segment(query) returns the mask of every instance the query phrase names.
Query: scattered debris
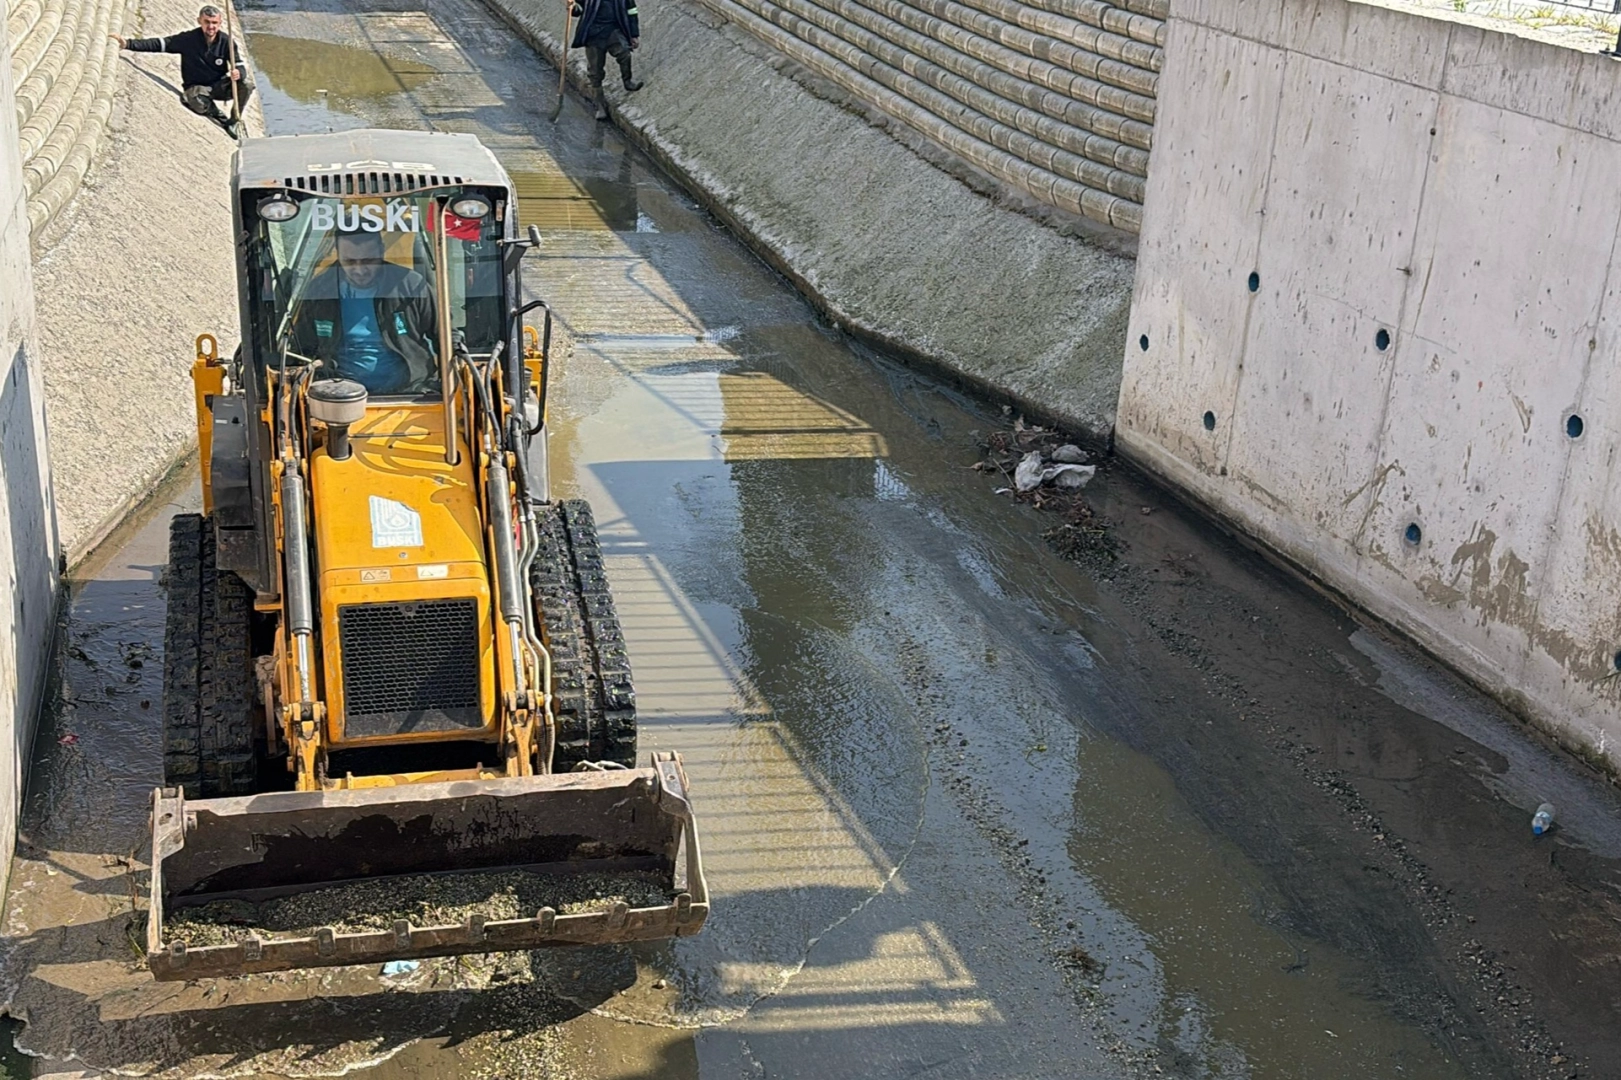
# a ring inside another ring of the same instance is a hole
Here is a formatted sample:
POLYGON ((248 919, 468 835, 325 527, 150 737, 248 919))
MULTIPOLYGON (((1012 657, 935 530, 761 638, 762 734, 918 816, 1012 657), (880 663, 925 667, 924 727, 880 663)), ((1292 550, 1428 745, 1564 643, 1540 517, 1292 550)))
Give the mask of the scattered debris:
POLYGON ((76 745, 79 740, 78 734, 68 733, 60 737, 57 741, 59 745, 68 746, 76 745))
POLYGON ((1044 532, 1043 537, 1058 554, 1069 559, 1078 559, 1088 555, 1102 555, 1112 559, 1118 556, 1119 544, 1112 531, 1104 520, 1096 516, 1091 507, 1078 497, 1070 505, 1062 522, 1044 532))
POLYGON ((1086 452, 1074 444, 1065 444, 1052 451, 1050 457, 1055 462, 1069 464, 1084 464, 1088 462, 1089 456, 1086 452))
POLYGON ((389 961, 382 966, 381 975, 385 977, 394 977, 415 972, 420 966, 420 962, 413 960, 389 961))
POLYGON ((1014 483, 994 488, 996 495, 1011 494, 1015 499, 1061 515, 1063 521, 1042 533, 1051 547, 1064 558, 1075 559, 1098 553, 1113 559, 1118 553, 1118 544, 1106 522, 1093 511, 1080 492, 1096 475, 1099 466, 1085 463, 1090 454, 1053 431, 1027 423, 1016 417, 1013 429, 993 432, 979 442, 983 458, 971 467, 978 472, 998 474, 1014 483))
POLYGON ((1095 977, 1101 975, 1105 968, 1104 964, 1094 957, 1083 946, 1075 946, 1060 951, 1059 957, 1062 962, 1078 970, 1084 975, 1095 977))

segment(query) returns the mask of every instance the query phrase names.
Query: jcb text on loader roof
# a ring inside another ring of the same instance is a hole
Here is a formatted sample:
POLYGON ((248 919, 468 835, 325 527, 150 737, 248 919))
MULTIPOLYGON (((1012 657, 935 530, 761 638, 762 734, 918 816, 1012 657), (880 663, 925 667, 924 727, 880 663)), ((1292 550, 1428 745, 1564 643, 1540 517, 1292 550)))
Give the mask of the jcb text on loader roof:
POLYGON ((164 705, 165 788, 153 793, 148 963, 157 978, 175 979, 555 945, 655 939, 698 932, 709 910, 699 845, 680 757, 666 752, 637 767, 635 704, 627 655, 588 504, 551 499, 545 448, 550 313, 539 299, 525 304, 520 265, 539 235, 519 236, 512 184, 497 159, 472 136, 394 130, 247 140, 236 154, 233 189, 241 345, 229 358, 204 333, 192 368, 203 473, 203 514, 178 516, 171 525, 164 705), (221 944, 193 944, 165 930, 180 909, 264 903, 303 892, 386 878, 393 886, 443 875, 496 872, 591 877, 652 874, 665 902, 632 908, 623 900, 565 914, 548 906, 518 919, 473 914, 459 924, 415 926, 396 918, 386 932, 304 926, 221 944))

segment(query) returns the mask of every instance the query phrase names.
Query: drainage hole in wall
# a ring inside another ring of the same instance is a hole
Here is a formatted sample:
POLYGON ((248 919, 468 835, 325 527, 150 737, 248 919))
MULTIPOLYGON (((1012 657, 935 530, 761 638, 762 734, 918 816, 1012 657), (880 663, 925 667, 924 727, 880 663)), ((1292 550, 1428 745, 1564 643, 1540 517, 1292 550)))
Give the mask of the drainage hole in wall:
POLYGON ((1568 437, 1572 439, 1580 438, 1584 431, 1584 422, 1582 418, 1579 414, 1573 414, 1567 418, 1565 429, 1568 437))
POLYGON ((1248 288, 1251 293, 1258 292, 1260 285, 1260 277, 1258 272, 1250 272, 1248 279, 1248 288))
POLYGON ((1390 335, 1387 330, 1380 328, 1375 335, 1375 342, 1376 348, 1380 351, 1384 351, 1388 349, 1391 340, 1390 335))
POLYGON ((1404 537, 1407 543, 1416 546, 1422 541, 1422 531, 1416 523, 1411 523, 1405 528, 1404 537))
POLYGON ((1206 411, 1203 415, 1202 421, 1205 429, 1209 431, 1214 429, 1216 422, 1215 414, 1211 411, 1206 411))
POLYGON ((1139 344, 1141 351, 1148 352, 1149 344, 1148 336, 1145 334, 1139 337, 1139 344))

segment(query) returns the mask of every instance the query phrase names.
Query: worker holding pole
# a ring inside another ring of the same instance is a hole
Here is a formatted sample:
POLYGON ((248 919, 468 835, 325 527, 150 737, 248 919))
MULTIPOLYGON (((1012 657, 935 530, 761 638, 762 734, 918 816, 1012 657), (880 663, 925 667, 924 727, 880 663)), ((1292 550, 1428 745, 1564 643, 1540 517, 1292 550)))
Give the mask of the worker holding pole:
POLYGON ((603 87, 606 58, 611 55, 617 62, 625 90, 631 92, 641 89, 645 83, 633 78, 631 52, 639 47, 639 18, 635 0, 578 0, 570 10, 576 20, 574 35, 570 47, 587 49, 588 75, 596 108, 596 119, 600 121, 609 118, 603 87))
POLYGON ((165 37, 129 38, 109 34, 124 51, 177 54, 181 59, 182 102, 192 111, 215 121, 233 138, 240 138, 241 112, 254 92, 254 85, 238 55, 234 41, 222 28, 223 16, 221 9, 213 4, 206 4, 199 9, 197 28, 165 37), (214 103, 232 101, 232 111, 228 116, 214 103))

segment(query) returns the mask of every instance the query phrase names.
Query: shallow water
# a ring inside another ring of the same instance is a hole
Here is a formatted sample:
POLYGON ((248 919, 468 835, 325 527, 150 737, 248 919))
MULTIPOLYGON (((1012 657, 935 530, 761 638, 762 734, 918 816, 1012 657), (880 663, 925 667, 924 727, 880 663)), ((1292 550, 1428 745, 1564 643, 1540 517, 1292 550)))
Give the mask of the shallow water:
MULTIPOLYGON (((1545 1015, 1508 1008, 1462 964, 1476 913, 1415 874, 1462 879, 1493 856, 1460 846, 1435 823, 1454 813, 1487 818, 1555 779, 1581 796, 1567 835, 1597 859, 1619 850, 1615 795, 1513 729, 1498 711, 1238 548, 1130 474, 1106 469, 1091 493, 1123 542, 1124 559, 1080 566, 1054 558, 1038 537, 1051 521, 1006 499, 972 465, 977 437, 1012 421, 852 347, 635 151, 572 99, 557 127, 546 123, 556 78, 475 3, 436 0, 425 9, 277 0, 244 11, 272 133, 394 125, 477 132, 504 160, 547 244, 528 276, 578 342, 551 398, 553 491, 592 500, 636 676, 645 750, 680 750, 692 785, 715 910, 700 936, 659 945, 535 954, 498 987, 441 964, 406 986, 360 969, 185 986, 151 984, 132 951, 127 869, 157 779, 164 518, 198 497, 182 489, 81 573, 66 630, 61 702, 42 737, 9 913, 9 972, 28 1050, 108 1068, 190 1075, 315 1075, 376 1061, 375 1076, 500 1072, 503 1038, 561 1075, 610 1076, 1435 1077, 1523 1075, 1512 1040, 1552 1046, 1545 1015), (1489 763, 1513 751, 1506 779, 1489 763)), ((1507 825, 1473 833, 1506 850, 1521 838, 1507 825)))

